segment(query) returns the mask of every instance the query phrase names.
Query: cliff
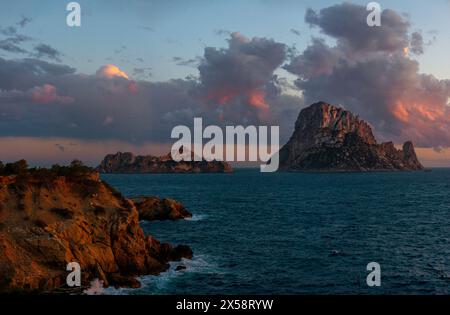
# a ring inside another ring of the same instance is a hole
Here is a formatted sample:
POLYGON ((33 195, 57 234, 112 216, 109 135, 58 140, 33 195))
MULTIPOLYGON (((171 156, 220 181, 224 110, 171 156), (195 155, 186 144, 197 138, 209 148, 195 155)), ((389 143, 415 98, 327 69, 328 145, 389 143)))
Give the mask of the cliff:
POLYGON ((147 156, 136 156, 129 152, 118 152, 115 154, 109 154, 105 157, 97 168, 98 171, 102 173, 225 173, 232 172, 232 168, 228 163, 220 161, 213 161, 209 162, 205 160, 199 161, 184 161, 176 162, 171 158, 170 154, 159 157, 149 155, 147 156))
POLYGON ((77 262, 81 265, 82 285, 86 286, 95 278, 102 279, 105 285, 137 287, 141 284, 134 278, 139 275, 156 274, 168 268, 168 261, 192 257, 192 252, 189 247, 182 245, 175 247, 169 244, 162 244, 151 236, 146 236, 139 224, 139 215, 134 203, 100 180, 97 172, 78 173, 60 176, 48 170, 18 175, 0 176, 0 291, 5 292, 23 291, 28 292, 52 291, 65 286, 67 274, 66 267, 69 262, 77 262))
POLYGON ((294 133, 280 151, 280 165, 279 170, 284 171, 384 171, 407 170, 420 170, 424 168, 418 160, 412 143, 408 141, 404 143, 402 150, 398 150, 392 142, 378 144, 369 125, 350 112, 343 109, 320 101, 306 108, 301 111, 296 122, 294 133))

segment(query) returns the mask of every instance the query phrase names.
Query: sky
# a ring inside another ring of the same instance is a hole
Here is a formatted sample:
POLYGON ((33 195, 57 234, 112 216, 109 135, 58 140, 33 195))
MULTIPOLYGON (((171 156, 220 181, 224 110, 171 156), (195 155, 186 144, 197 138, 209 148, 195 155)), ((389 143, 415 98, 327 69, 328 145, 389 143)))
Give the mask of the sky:
POLYGON ((450 0, 436 0, 431 3, 417 0, 378 1, 384 11, 380 30, 374 30, 359 23, 367 14, 365 7, 369 1, 249 0, 122 1, 110 0, 80 1, 82 15, 80 28, 66 26, 66 2, 58 0, 40 1, 19 0, 9 2, 3 1, 0 17, 0 143, 0 160, 9 161, 24 157, 36 164, 65 163, 76 157, 94 165, 103 155, 119 150, 147 154, 162 154, 171 147, 170 130, 175 124, 192 124, 193 117, 200 115, 210 124, 280 124, 282 143, 288 139, 300 109, 315 101, 324 100, 350 109, 372 125, 378 140, 399 143, 412 139, 424 164, 430 166, 450 166, 450 118, 448 108, 450 69, 450 0))

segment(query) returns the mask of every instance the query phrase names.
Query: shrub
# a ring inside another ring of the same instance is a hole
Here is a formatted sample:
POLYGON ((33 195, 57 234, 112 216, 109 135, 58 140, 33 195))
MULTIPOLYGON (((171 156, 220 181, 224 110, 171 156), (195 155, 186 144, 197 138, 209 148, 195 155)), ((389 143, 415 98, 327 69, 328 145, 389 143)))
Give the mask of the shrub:
POLYGON ((28 163, 24 159, 11 163, 3 164, 0 160, 0 175, 17 175, 23 177, 31 176, 43 179, 48 178, 52 178, 58 176, 81 177, 90 173, 94 170, 91 167, 85 166, 81 161, 77 160, 72 161, 69 166, 61 166, 57 164, 54 165, 50 168, 44 168, 38 167, 28 168, 28 163))
POLYGON ((3 171, 3 175, 22 175, 28 172, 28 165, 26 161, 22 159, 22 160, 17 161, 12 163, 8 163, 4 166, 3 171))

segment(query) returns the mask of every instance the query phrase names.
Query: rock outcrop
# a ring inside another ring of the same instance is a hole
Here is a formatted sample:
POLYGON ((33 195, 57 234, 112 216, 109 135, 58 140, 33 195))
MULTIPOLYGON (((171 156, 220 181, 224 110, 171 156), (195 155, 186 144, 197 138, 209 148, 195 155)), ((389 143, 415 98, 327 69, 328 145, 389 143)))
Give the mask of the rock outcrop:
POLYGON ((159 157, 149 155, 147 156, 136 156, 129 152, 118 152, 115 154, 109 154, 105 157, 97 168, 98 171, 102 173, 225 173, 232 172, 232 168, 228 163, 221 161, 211 161, 209 162, 205 160, 199 161, 183 161, 177 162, 172 159, 170 154, 159 157))
POLYGON ((412 143, 408 141, 403 146, 402 150, 397 149, 392 142, 378 144, 369 125, 350 112, 343 109, 320 101, 302 110, 299 115, 295 125, 295 130, 289 141, 280 149, 280 163, 279 170, 284 171, 385 171, 408 170, 422 170, 423 166, 418 160, 412 143))
POLYGON ((102 280, 106 285, 138 287, 140 283, 134 278, 139 275, 156 274, 167 269, 169 261, 192 257, 192 252, 189 247, 181 245, 176 247, 161 243, 151 236, 146 236, 139 224, 139 215, 134 203, 100 180, 97 171, 82 175, 60 176, 49 176, 34 174, 0 176, 0 292, 34 292, 51 291, 65 286, 68 273, 66 269, 68 263, 77 262, 81 265, 82 285, 87 285, 95 278, 102 280))
POLYGON ((192 214, 180 203, 172 199, 167 198, 161 199, 157 197, 140 197, 138 198, 133 198, 133 201, 139 213, 139 219, 148 221, 161 220, 177 220, 192 217, 192 214))

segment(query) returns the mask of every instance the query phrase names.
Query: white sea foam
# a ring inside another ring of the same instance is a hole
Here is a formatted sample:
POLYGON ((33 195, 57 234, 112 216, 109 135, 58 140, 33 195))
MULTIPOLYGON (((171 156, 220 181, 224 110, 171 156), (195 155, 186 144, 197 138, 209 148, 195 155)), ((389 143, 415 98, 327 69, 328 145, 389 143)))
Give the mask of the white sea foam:
POLYGON ((206 219, 208 216, 204 214, 193 214, 193 216, 189 218, 187 218, 184 220, 191 221, 200 221, 206 219))
POLYGON ((154 294, 163 291, 171 281, 176 278, 182 276, 187 273, 220 273, 216 265, 208 262, 209 258, 205 255, 195 255, 192 260, 186 259, 176 262, 170 262, 170 266, 168 270, 158 275, 152 275, 142 276, 137 278, 141 283, 141 288, 136 289, 124 288, 117 288, 110 287, 103 290, 103 294, 108 295, 121 295, 138 294, 142 293, 147 294, 154 294), (179 266, 185 266, 186 269, 177 271, 176 268, 179 266))
POLYGON ((83 292, 84 294, 91 295, 100 295, 104 294, 105 289, 103 287, 103 281, 96 278, 90 283, 90 287, 83 292))

